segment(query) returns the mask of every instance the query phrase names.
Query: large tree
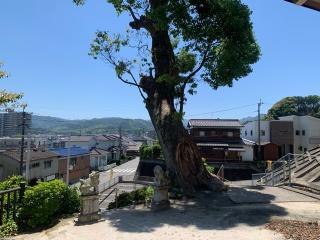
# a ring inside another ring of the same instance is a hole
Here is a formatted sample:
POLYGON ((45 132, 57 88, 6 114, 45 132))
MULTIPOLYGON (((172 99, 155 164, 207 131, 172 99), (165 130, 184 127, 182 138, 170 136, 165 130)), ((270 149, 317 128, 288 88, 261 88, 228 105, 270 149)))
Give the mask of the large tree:
MULTIPOLYGON (((195 94, 199 81, 205 81, 211 88, 216 89, 221 86, 232 86, 234 80, 238 80, 252 72, 251 64, 257 62, 260 52, 254 37, 249 8, 238 0, 110 0, 106 1, 112 4, 118 14, 128 14, 131 19, 128 24, 129 28, 125 34, 116 34, 105 31, 98 31, 95 39, 91 46, 91 55, 95 58, 100 58, 113 66, 117 76, 122 82, 137 87, 144 102, 156 131, 162 148, 166 163, 171 175, 188 195, 202 186, 218 191, 223 189, 223 183, 216 177, 208 172, 204 166, 196 146, 189 138, 182 122, 186 100, 186 94, 195 94), (129 59, 132 49, 136 49, 136 55, 129 59)), ((85 0, 72 0, 79 5, 84 4, 85 0)))
MULTIPOLYGON (((13 103, 14 103, 23 96, 21 95, 23 94, 12 93, 8 92, 5 90, 0 90, 0 107, 8 107, 8 104, 13 103)), ((6 72, 1 69, 3 65, 0 61, 0 80, 3 79, 7 78, 8 76, 7 72, 6 72)))
POLYGON ((276 103, 268 110, 268 115, 267 113, 266 119, 278 119, 279 117, 293 115, 301 116, 308 115, 320 118, 320 96, 314 95, 310 95, 305 97, 299 96, 287 97, 282 99, 276 103))

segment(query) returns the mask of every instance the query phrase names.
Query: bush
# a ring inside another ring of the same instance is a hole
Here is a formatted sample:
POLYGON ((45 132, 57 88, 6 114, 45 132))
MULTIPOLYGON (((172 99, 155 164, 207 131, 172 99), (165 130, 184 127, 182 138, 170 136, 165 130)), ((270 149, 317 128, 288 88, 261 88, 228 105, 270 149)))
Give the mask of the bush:
POLYGON ((148 146, 144 144, 142 144, 139 149, 140 157, 143 160, 148 160, 159 159, 161 157, 162 153, 161 146, 159 144, 155 144, 151 146, 148 146))
POLYGON ((65 214, 72 214, 80 211, 80 195, 77 189, 78 188, 73 187, 71 188, 67 188, 66 191, 64 199, 64 203, 62 207, 62 213, 65 214))
MULTIPOLYGON (((134 191, 130 192, 126 192, 119 195, 117 201, 118 199, 118 207, 123 207, 131 205, 135 202, 136 203, 140 203, 151 200, 153 195, 153 188, 151 187, 143 187, 145 188, 138 189, 134 191)), ((112 209, 116 208, 116 202, 114 201, 108 205, 108 209, 112 209)))
POLYGON ((8 221, 4 223, 4 224, 0 226, 0 238, 3 238, 11 236, 16 234, 18 230, 17 224, 12 220, 8 220, 8 221))
POLYGON ((26 182, 26 179, 24 177, 20 176, 12 176, 8 177, 5 181, 1 182, 0 183, 0 190, 6 190, 14 188, 20 187, 20 183, 22 182, 26 182))
POLYGON ((32 229, 49 225, 52 221, 58 217, 63 214, 70 214, 78 211, 80 203, 79 196, 77 190, 73 188, 68 188, 65 183, 60 180, 54 180, 49 182, 40 182, 35 186, 26 190, 22 206, 19 212, 18 219, 18 226, 23 229, 32 229))

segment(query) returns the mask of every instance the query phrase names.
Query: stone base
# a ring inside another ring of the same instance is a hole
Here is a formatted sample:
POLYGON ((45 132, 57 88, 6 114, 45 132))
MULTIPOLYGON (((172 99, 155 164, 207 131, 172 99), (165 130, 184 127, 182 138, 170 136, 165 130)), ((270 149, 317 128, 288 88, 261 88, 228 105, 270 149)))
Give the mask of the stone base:
POLYGON ((94 213, 86 215, 81 215, 81 214, 78 216, 77 223, 87 223, 99 221, 101 219, 101 215, 98 211, 97 213, 94 213))
POLYGON ((160 211, 165 210, 170 208, 170 201, 168 200, 166 201, 157 202, 153 201, 151 203, 151 210, 154 211, 160 211))
POLYGON ((168 196, 168 191, 169 187, 167 186, 154 186, 154 195, 151 204, 151 210, 156 211, 164 210, 169 208, 170 206, 170 202, 168 196))
POLYGON ((80 213, 78 219, 78 223, 86 223, 100 220, 101 216, 100 217, 99 202, 99 196, 97 195, 92 195, 90 196, 81 196, 80 200, 81 202, 81 206, 80 213))

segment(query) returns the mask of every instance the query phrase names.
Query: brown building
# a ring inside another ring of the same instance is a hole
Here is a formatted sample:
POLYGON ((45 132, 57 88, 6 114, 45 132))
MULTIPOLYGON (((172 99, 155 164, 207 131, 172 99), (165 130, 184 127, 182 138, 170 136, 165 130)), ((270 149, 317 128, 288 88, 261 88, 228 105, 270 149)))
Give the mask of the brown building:
POLYGON ((240 130, 242 126, 238 120, 234 119, 191 119, 188 123, 188 127, 190 135, 193 140, 199 148, 200 151, 203 158, 207 159, 209 161, 238 161, 242 160, 241 153, 245 151, 243 142, 240 136, 240 130))
POLYGON ((319 11, 320 11, 320 0, 286 0, 286 1, 299 5, 309 8, 319 11))
POLYGON ((79 147, 71 147, 69 151, 68 148, 64 148, 54 149, 51 150, 60 156, 58 168, 59 177, 65 181, 66 181, 67 169, 67 162, 68 154, 70 154, 69 171, 69 183, 72 184, 78 182, 81 178, 83 179, 88 178, 90 171, 90 153, 87 149, 83 149, 79 147))

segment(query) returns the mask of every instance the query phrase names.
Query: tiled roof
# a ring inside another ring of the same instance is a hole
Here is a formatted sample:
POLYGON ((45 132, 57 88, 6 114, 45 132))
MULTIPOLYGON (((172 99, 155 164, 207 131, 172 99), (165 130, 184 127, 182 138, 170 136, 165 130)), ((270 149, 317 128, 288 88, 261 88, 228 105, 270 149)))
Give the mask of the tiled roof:
MULTIPOLYGON (((51 151, 33 150, 32 150, 30 154, 30 161, 40 160, 44 159, 43 160, 50 158, 57 157, 59 156, 55 153, 51 151)), ((15 160, 20 161, 20 151, 18 150, 10 150, 2 152, 2 154, 11 158, 15 160)), ((24 161, 26 161, 27 157, 27 152, 24 152, 24 161)))
POLYGON ((97 155, 105 155, 111 152, 109 152, 109 151, 98 148, 92 148, 90 152, 90 154, 97 155))
MULTIPOLYGON (((78 147, 71 147, 70 150, 70 156, 86 155, 90 153, 89 150, 78 147)), ((68 148, 54 148, 49 150, 51 151, 59 155, 59 156, 66 157, 68 156, 69 150, 68 148)))
MULTIPOLYGON (((70 141, 77 142, 87 142, 91 140, 94 136, 71 136, 70 139, 70 141)), ((68 141, 68 138, 65 139, 68 141)))
POLYGON ((192 128, 197 127, 214 127, 223 128, 230 127, 241 128, 242 126, 239 121, 238 119, 190 119, 188 123, 188 127, 192 128))

